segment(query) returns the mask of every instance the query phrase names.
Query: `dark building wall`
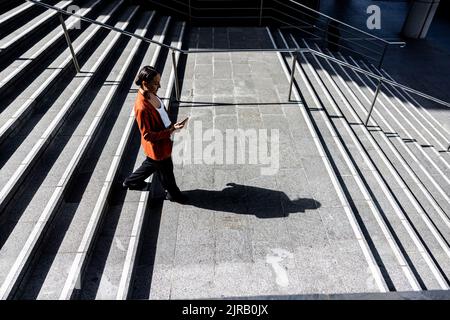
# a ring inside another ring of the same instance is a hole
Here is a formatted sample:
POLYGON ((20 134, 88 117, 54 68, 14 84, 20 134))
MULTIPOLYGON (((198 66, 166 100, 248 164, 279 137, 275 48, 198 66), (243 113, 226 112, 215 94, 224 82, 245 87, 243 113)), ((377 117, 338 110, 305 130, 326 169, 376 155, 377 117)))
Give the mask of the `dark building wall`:
POLYGON ((437 11, 437 15, 441 16, 439 17, 444 17, 450 20, 450 1, 448 0, 441 0, 437 11))
MULTIPOLYGON (((218 25, 222 24, 231 25, 254 25, 259 24, 259 17, 261 10, 261 2, 265 8, 272 8, 281 10, 283 6, 273 0, 240 0, 190 0, 191 8, 190 12, 192 17, 192 24, 197 24, 218 25)), ((159 12, 187 20, 189 16, 188 0, 128 0, 134 3, 157 9, 159 12)), ((318 10, 320 6, 320 0, 297 0, 301 3, 318 10)), ((270 15, 277 15, 275 10, 263 10, 263 15, 268 15, 270 11, 270 15)), ((289 23, 289 17, 284 16, 282 19, 289 23)), ((284 12, 291 12, 292 10, 283 9, 284 12)), ((281 0, 279 1, 288 4, 288 2, 281 0)), ((279 15, 277 18, 281 18, 279 15)))

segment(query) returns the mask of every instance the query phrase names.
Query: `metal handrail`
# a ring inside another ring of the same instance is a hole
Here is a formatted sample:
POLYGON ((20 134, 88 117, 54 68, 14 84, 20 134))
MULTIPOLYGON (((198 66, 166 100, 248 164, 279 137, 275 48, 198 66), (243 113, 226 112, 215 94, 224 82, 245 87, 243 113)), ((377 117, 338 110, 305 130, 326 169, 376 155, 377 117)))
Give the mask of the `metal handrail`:
POLYGON ((62 14, 75 17, 81 20, 94 24, 98 25, 104 28, 118 32, 126 35, 132 37, 136 38, 149 43, 153 43, 169 49, 177 51, 182 52, 182 50, 163 43, 158 42, 125 30, 120 29, 107 24, 102 23, 92 19, 73 13, 64 10, 42 2, 34 0, 25 0, 39 6, 54 10, 62 14))
MULTIPOLYGON (((274 0, 275 3, 282 5, 288 8, 296 11, 302 15, 310 18, 315 20, 319 18, 318 17, 304 12, 299 9, 294 8, 289 6, 285 3, 277 0, 274 0)), ((355 31, 360 33, 359 31, 355 30, 353 32, 343 28, 340 28, 336 26, 338 29, 347 33, 355 34, 355 31)), ((374 36, 370 34, 368 34, 371 38, 373 40, 378 41, 379 38, 374 36)), ((317 13, 319 13, 319 12, 308 7, 307 8, 317 13)), ((345 26, 345 24, 339 20, 335 20, 337 21, 345 26)), ((323 23, 328 20, 318 20, 323 23)), ((274 8, 271 9, 279 12, 281 12, 280 11, 274 8)), ((303 20, 298 18, 297 18, 293 18, 301 21, 303 20)), ((385 45, 380 45, 381 48, 385 45)))
MULTIPOLYGON (((362 33, 368 36, 374 40, 382 41, 384 44, 402 46, 406 45, 406 42, 400 41, 388 41, 384 39, 367 32, 361 29, 348 24, 311 8, 303 4, 297 2, 293 0, 289 0, 289 2, 293 3, 317 14, 328 19, 339 23, 340 24, 360 33, 362 33)), ((191 4, 186 4, 179 1, 173 0, 178 3, 188 6, 192 9, 199 10, 205 10, 205 8, 198 7, 194 6, 191 4)), ((260 7, 244 8, 239 8, 233 7, 227 8, 221 8, 225 10, 243 9, 249 9, 254 10, 263 8, 262 4, 260 7)), ((312 18, 316 17, 303 12, 301 13, 312 18)), ((274 1, 280 4, 287 6, 286 4, 279 1, 274 1)), ((278 10, 276 9, 271 7, 272 10, 278 10)), ((166 4, 165 7, 170 8, 166 4)), ((340 29, 344 31, 349 32, 343 29, 340 29)), ((206 8, 208 10, 213 8, 206 8)), ((267 17, 273 17, 268 15, 267 17)))
MULTIPOLYGON (((380 69, 387 49, 387 45, 381 47, 384 49, 380 52, 377 52, 366 47, 358 44, 356 44, 359 47, 367 50, 372 52, 380 58, 375 58, 366 54, 354 50, 349 47, 340 44, 327 39, 327 43, 334 44, 350 52, 352 52, 362 57, 372 60, 377 61, 380 69)), ((303 26, 301 27, 293 25, 287 26, 288 27, 297 29, 302 31, 313 36, 318 36, 311 32, 305 31, 305 27, 308 27, 312 29, 317 29, 322 31, 326 30, 319 28, 314 25, 308 26, 303 26)), ((261 16, 260 19, 265 18, 269 18, 275 21, 282 23, 286 23, 286 22, 277 18, 273 16, 267 15, 269 16, 261 16)), ((193 15, 189 18, 204 19, 210 19, 213 17, 197 16, 193 15)), ((344 40, 355 44, 352 40, 358 40, 358 38, 350 38, 340 37, 344 40)), ((246 17, 242 17, 244 16, 234 17, 225 16, 220 18, 235 19, 241 19, 246 17)), ((392 42, 401 45, 405 42, 392 42)), ((367 40, 366 38, 360 38, 360 40, 367 40)), ((253 18, 255 16, 250 16, 246 18, 253 18)), ((375 39, 368 39, 371 40, 377 40, 375 39)))
POLYGON ((450 107, 450 103, 439 99, 424 93, 401 84, 397 82, 384 77, 363 69, 350 64, 320 52, 313 49, 305 49, 300 50, 307 53, 311 53, 315 55, 326 59, 348 68, 376 79, 379 81, 398 87, 404 90, 415 94, 422 97, 440 104, 446 107, 450 107))
MULTIPOLYGON (((172 50, 172 54, 176 51, 184 54, 207 53, 249 52, 285 52, 294 53, 295 57, 300 53, 309 53, 323 58, 371 77, 377 79, 379 88, 384 83, 386 83, 422 97, 440 104, 446 107, 450 108, 450 103, 424 93, 401 84, 397 82, 345 62, 310 48, 265 49, 203 49, 185 50, 170 46, 127 31, 119 29, 109 25, 75 14, 35 0, 25 0, 39 6, 54 10, 62 14, 73 16, 81 20, 95 24, 107 29, 150 43, 158 45, 167 49, 172 50)), ((60 19, 62 25, 65 32, 66 39, 70 39, 64 24, 64 20, 60 19)), ((294 69, 292 69, 291 82, 290 86, 292 87, 293 81, 294 69)), ((72 51, 75 65, 76 63, 76 57, 72 51)), ((375 94, 374 101, 378 98, 375 94)), ((179 100, 179 94, 177 94, 177 99, 179 100)))
MULTIPOLYGON (((389 41, 380 38, 358 28, 354 27, 320 12, 309 7, 292 0, 289 1, 301 7, 314 12, 316 16, 298 10, 291 7, 286 4, 276 0, 273 0, 277 3, 291 9, 291 10, 295 10, 303 15, 319 21, 322 23, 326 21, 320 20, 317 16, 318 15, 327 19, 338 23, 349 28, 355 32, 363 33, 363 34, 372 37, 371 41, 381 41, 384 45, 376 46, 383 48, 380 53, 376 52, 377 56, 379 54, 378 69, 382 67, 387 51, 389 47, 395 45, 400 47, 404 47, 407 43, 400 41, 389 41)), ((354 41, 346 39, 349 43, 365 48, 370 51, 367 47, 359 45, 354 41)), ((322 29, 318 27, 314 26, 316 28, 324 32, 326 35, 333 34, 333 33, 327 30, 322 29)), ((338 26, 334 26, 338 29, 349 34, 353 33, 338 26)), ((355 52, 355 51, 347 47, 339 45, 341 47, 345 48, 350 51, 355 52)), ((290 17, 298 21, 302 21, 301 19, 290 17)), ((363 55, 358 52, 355 53, 362 55, 367 58, 367 55, 363 55)), ((279 10, 272 8, 272 10, 281 12, 279 10)), ((286 15, 284 12, 281 13, 286 15)), ((326 40, 331 43, 328 39, 326 40)))
MULTIPOLYGON (((378 37, 360 29, 347 24, 341 21, 324 14, 309 7, 291 0, 289 1, 307 9, 328 19, 335 21, 360 33, 362 33, 372 38, 373 39, 363 39, 366 40, 381 40, 385 44, 403 46, 407 44, 405 42, 395 41, 388 41, 384 39, 378 37)), ((260 21, 262 17, 262 13, 263 5, 259 7, 245 7, 247 8, 239 7, 240 8, 232 7, 228 7, 220 8, 216 7, 212 8, 205 8, 193 6, 192 4, 188 4, 175 0, 171 0, 181 5, 188 6, 190 11, 191 9, 200 10, 209 10, 213 9, 232 10, 238 9, 241 10, 260 10, 260 21)), ((202 18, 202 17, 190 14, 189 15, 190 18, 202 18)), ((159 3, 157 4, 167 8, 171 8, 170 6, 159 3)), ((314 16, 313 16, 303 12, 301 13, 314 19, 314 16)), ((282 12, 272 7, 266 7, 272 10, 282 12)), ((287 6, 286 4, 279 1, 274 1, 280 4, 287 6)), ((274 19, 274 17, 270 15, 266 15, 265 17, 274 19)), ((302 19, 291 17, 296 20, 304 22, 302 19)), ((350 31, 343 29, 340 30, 350 33, 350 31)), ((348 38, 344 38, 347 40, 352 40, 354 39, 348 38)), ((182 13, 181 11, 177 10, 177 12, 182 13)), ((324 31, 323 29, 317 28, 320 30, 324 31)), ((293 9, 297 11, 299 9, 293 9)), ((261 5, 263 2, 261 0, 261 5)), ((312 27, 317 27, 316 25, 312 27)))
MULTIPOLYGON (((378 51, 376 51, 372 48, 367 47, 363 45, 357 43, 357 42, 345 37, 340 37, 344 40, 350 42, 359 47, 363 49, 365 49, 375 54, 381 55, 382 54, 378 51)), ((316 29, 324 32, 330 35, 338 36, 340 36, 332 32, 327 31, 327 30, 316 25, 312 25, 312 27, 316 29)), ((291 18, 294 18, 290 15, 277 9, 273 9, 273 10, 278 12, 291 18)), ((295 18, 298 21, 303 22, 307 22, 299 18, 295 18)), ((381 46, 377 45, 377 46, 382 48, 385 46, 381 46)), ((329 42, 332 42, 328 40, 326 40, 329 42)))
POLYGON ((290 2, 314 12, 315 13, 334 21, 346 26, 354 30, 369 36, 385 43, 385 44, 392 45, 406 45, 406 43, 404 42, 391 42, 384 39, 378 37, 363 30, 350 25, 343 22, 325 14, 315 10, 303 4, 297 2, 293 0, 287 0, 290 2))
MULTIPOLYGON (((346 49, 348 51, 353 52, 365 58, 376 61, 380 61, 379 60, 373 57, 362 53, 354 50, 345 46, 343 46, 337 43, 332 41, 328 41, 328 43, 334 44, 339 47, 346 49)), ((291 26, 291 27, 299 30, 310 35, 315 36, 316 36, 315 34, 304 29, 304 27, 295 26, 291 26)), ((273 19, 278 21, 283 22, 274 17, 273 19)))
POLYGON ((177 4, 185 6, 189 6, 191 4, 187 3, 186 3, 182 1, 176 0, 172 0, 172 1, 177 3, 177 4))
MULTIPOLYGON (((162 3, 158 3, 159 6, 178 12, 179 14, 186 15, 186 13, 184 12, 167 5, 166 5, 162 3)), ((189 13, 191 8, 190 4, 190 0, 188 5, 183 3, 183 5, 185 5, 189 6, 189 13)), ((147 0, 150 1, 152 0, 147 0)))
MULTIPOLYGON (((378 69, 381 69, 383 63, 388 49, 388 47, 395 45, 402 47, 406 45, 406 42, 396 41, 388 41, 371 34, 365 31, 338 20, 302 4, 292 0, 289 0, 291 3, 308 10, 314 13, 309 14, 280 1, 275 0, 274 2, 284 6, 286 8, 299 12, 303 15, 314 19, 323 18, 327 19, 328 22, 334 21, 340 24, 336 28, 350 35, 355 35, 355 31, 371 37, 370 41, 382 41, 381 45, 376 44, 376 42, 372 43, 380 49, 376 52, 363 45, 359 44, 352 39, 344 37, 343 39, 350 44, 363 48, 368 51, 374 52, 378 58, 377 59, 370 57, 369 58, 378 61, 378 69), (344 25, 347 29, 342 28, 344 25)), ((278 12, 282 14, 287 15, 283 10, 283 12, 271 6, 264 6, 264 1, 260 0, 260 7, 242 8, 233 7, 221 8, 224 10, 259 10, 259 21, 261 26, 263 16, 263 9, 273 12, 278 12)), ((189 8, 188 17, 190 22, 193 19, 208 19, 212 17, 192 15, 192 10, 205 10, 205 8, 194 6, 191 4, 191 0, 186 3, 176 0, 172 0, 172 2, 189 8)), ((186 13, 172 7, 170 5, 148 0, 148 1, 158 5, 175 11, 182 15, 186 15, 186 13)), ((293 24, 283 21, 271 15, 265 14, 263 17, 291 25, 293 24)), ((367 58, 368 56, 360 53, 347 46, 338 45, 341 47, 367 58)), ((333 33, 316 26, 312 26, 328 35, 333 33)), ((297 22, 305 22, 301 19, 291 16, 289 17, 297 22)), ((232 19, 241 19, 244 17, 236 17, 228 16, 221 18, 232 19)), ((255 16, 250 16, 244 18, 258 18, 255 16)), ((322 23, 327 21, 318 20, 322 23)), ((330 43, 332 41, 326 40, 330 43)))
MULTIPOLYGON (((293 0, 287 0, 293 3, 317 14, 330 20, 332 20, 352 29, 360 33, 362 33, 370 37, 383 42, 384 43, 390 45, 406 45, 405 42, 394 41, 394 42, 383 39, 367 32, 361 29, 357 28, 339 20, 311 8, 303 4, 297 2, 293 0)), ((181 1, 173 0, 175 2, 181 5, 187 6, 191 9, 200 10, 204 10, 204 8, 193 6, 190 2, 187 4, 181 1)), ((228 7, 222 9, 230 10, 239 9, 248 9, 257 10, 263 8, 262 1, 261 2, 261 6, 248 8, 240 8, 232 7, 228 8, 228 7)), ((167 8, 172 8, 169 6, 158 3, 158 5, 161 5, 167 8)), ((219 8, 214 7, 215 10, 219 8)), ((314 16, 308 15, 312 18, 314 16)), ((212 8, 205 8, 208 9, 214 9, 212 8)), ((276 1, 281 4, 283 3, 276 1)), ((306 13, 302 13, 306 15, 306 13)), ((271 17, 270 15, 267 17, 271 17)), ((191 16, 194 17, 196 16, 191 16)))

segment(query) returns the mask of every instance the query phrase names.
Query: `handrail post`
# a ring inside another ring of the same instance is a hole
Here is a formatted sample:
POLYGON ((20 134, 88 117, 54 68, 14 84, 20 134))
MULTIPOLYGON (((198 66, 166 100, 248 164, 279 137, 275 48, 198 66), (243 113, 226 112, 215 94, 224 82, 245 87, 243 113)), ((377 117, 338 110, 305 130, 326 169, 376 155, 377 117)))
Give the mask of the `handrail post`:
POLYGON ((382 83, 382 78, 380 78, 378 83, 374 98, 366 120, 365 123, 366 128, 367 126, 372 112, 376 103, 378 95, 381 89, 382 83))
POLYGON ((64 32, 66 41, 70 50, 72 57, 72 59, 76 70, 79 74, 81 72, 72 44, 66 27, 65 22, 61 13, 59 13, 58 16, 64 32))
POLYGON ((291 96, 293 87, 294 75, 297 59, 298 53, 299 52, 295 51, 293 56, 293 60, 291 72, 290 86, 289 90, 288 101, 291 101, 291 96))
POLYGON ((178 74, 177 69, 176 56, 175 50, 172 50, 172 61, 174 70, 175 82, 175 88, 176 100, 179 101, 180 99, 180 94, 179 85, 178 74))
POLYGON ((259 23, 260 28, 262 25, 262 20, 263 4, 263 0, 261 0, 260 3, 260 10, 259 23))
POLYGON ((378 70, 381 70, 385 56, 389 45, 390 44, 386 43, 383 49, 383 52, 378 66, 378 70))

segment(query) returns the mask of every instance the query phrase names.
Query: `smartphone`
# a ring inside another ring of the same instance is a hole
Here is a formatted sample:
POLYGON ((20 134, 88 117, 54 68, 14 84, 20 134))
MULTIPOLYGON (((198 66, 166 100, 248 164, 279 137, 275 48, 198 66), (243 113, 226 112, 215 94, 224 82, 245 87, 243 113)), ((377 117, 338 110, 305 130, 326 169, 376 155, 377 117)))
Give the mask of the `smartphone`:
POLYGON ((184 125, 189 118, 190 117, 188 117, 183 120, 184 121, 178 122, 183 125, 184 125))

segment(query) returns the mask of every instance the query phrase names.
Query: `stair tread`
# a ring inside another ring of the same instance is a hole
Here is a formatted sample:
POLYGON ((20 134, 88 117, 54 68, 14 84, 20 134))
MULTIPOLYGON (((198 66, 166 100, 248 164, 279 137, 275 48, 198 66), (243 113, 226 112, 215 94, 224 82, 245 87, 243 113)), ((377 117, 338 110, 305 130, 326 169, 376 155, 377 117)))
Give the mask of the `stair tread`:
MULTIPOLYGON (((394 132, 399 134, 402 139, 408 139, 412 137, 418 140, 420 142, 418 143, 405 144, 408 149, 416 148, 420 148, 419 144, 429 144, 421 139, 417 136, 413 136, 408 132, 406 132, 398 126, 394 127, 390 124, 380 118, 381 114, 378 110, 382 110, 379 101, 376 106, 372 115, 377 122, 385 132, 390 132, 394 131, 394 132)), ((367 86, 367 80, 363 78, 365 83, 361 81, 358 77, 353 77, 353 83, 359 86, 360 88, 369 99, 371 99, 372 95, 369 90, 367 86)), ((441 170, 445 170, 447 167, 444 160, 439 158, 435 163, 441 170)), ((350 70, 349 74, 353 75, 355 72, 350 70)), ((368 103, 366 103, 366 108, 368 108, 368 103)), ((433 154, 429 151, 430 155, 433 154)), ((360 101, 365 101, 364 99, 360 101)), ((389 119, 391 118, 389 115, 389 119)))
MULTIPOLYGON (((420 188, 417 187, 415 180, 411 177, 401 161, 400 162, 389 148, 383 147, 386 145, 382 137, 383 133, 379 132, 374 132, 373 135, 376 140, 382 146, 384 152, 392 162, 393 162, 394 166, 409 187, 414 189, 414 194, 423 198, 423 194, 420 188)), ((422 177, 421 181, 429 190, 434 191, 433 195, 444 209, 444 211, 447 210, 448 204, 436 190, 434 186, 427 180, 429 175, 425 175, 423 171, 419 170, 414 162, 408 160, 408 165, 412 166, 413 171, 415 168, 415 174, 419 174, 419 178, 422 177)), ((448 229, 443 223, 440 218, 436 214, 435 222, 439 224, 442 228, 442 232, 447 235, 446 237, 448 238, 448 229)), ((406 148, 403 142, 397 139, 393 139, 392 141, 394 145, 398 150, 403 150, 400 148, 406 148)), ((389 176, 388 170, 384 170, 383 175, 389 176)), ((405 153, 401 152, 401 156, 407 157, 405 153)), ((425 202, 424 204, 429 208, 431 207, 425 202)), ((431 210, 432 214, 437 211, 431 210)), ((375 151, 371 153, 375 155, 375 151)), ((383 165, 381 168, 385 168, 383 165)))
MULTIPOLYGON (((433 125, 428 125, 431 123, 423 123, 423 118, 424 112, 420 112, 416 110, 418 107, 410 103, 405 102, 405 100, 399 98, 396 90, 388 86, 384 86, 383 91, 385 94, 382 98, 388 103, 387 106, 395 106, 391 109, 395 110, 395 114, 397 114, 399 119, 406 119, 405 122, 409 121, 411 124, 407 123, 403 123, 405 127, 409 128, 410 132, 415 135, 417 135, 417 131, 427 139, 426 144, 431 144, 436 149, 445 151, 448 144, 449 135, 444 135, 433 125), (392 96, 392 100, 388 98, 392 96)), ((360 65, 366 70, 373 71, 366 63, 360 61, 360 65)), ((378 74, 380 72, 374 71, 378 74)))
MULTIPOLYGON (((69 49, 67 49, 52 61, 48 67, 44 70, 7 106, 3 109, 0 115, 0 120, 2 124, 1 138, 4 139, 8 131, 16 126, 20 126, 20 120, 34 109, 36 97, 40 97, 50 82, 52 82, 60 76, 61 72, 64 67, 70 66, 71 60, 69 49)), ((100 30, 100 27, 91 25, 79 37, 73 41, 73 45, 76 51, 78 51, 85 47, 86 43, 96 34, 96 30, 100 30)), ((121 2, 116 4, 107 6, 104 13, 100 15, 98 20, 103 21, 107 21, 110 17, 109 13, 117 9, 121 2)), ((37 114, 40 114, 40 106, 47 106, 45 99, 39 99, 37 109, 37 114)), ((57 85, 62 90, 64 84, 60 81, 57 85)))
MULTIPOLYGON (((427 237, 427 245, 434 245, 434 253, 440 253, 442 249, 437 244, 435 239, 434 239, 426 228, 423 228, 423 221, 419 220, 417 215, 418 214, 414 215, 415 209, 408 200, 401 200, 401 204, 403 208, 405 208, 407 212, 411 213, 413 218, 412 219, 414 225, 418 226, 422 226, 422 232, 424 232, 427 237)), ((392 184, 391 187, 395 189, 395 179, 389 178, 390 174, 386 167, 383 165, 378 168, 382 168, 381 175, 387 179, 388 184, 392 184)), ((377 153, 373 150, 368 150, 368 154, 370 155, 372 159, 377 159, 377 153)), ((403 196, 403 188, 399 188, 395 190, 398 192, 392 192, 397 196, 403 196)), ((380 133, 376 132, 378 133, 374 133, 374 138, 382 144, 384 143, 382 139, 376 139, 384 133, 380 133)), ((436 284, 435 280, 430 286, 434 287, 436 284)), ((445 262, 441 260, 440 262, 445 266, 445 262)), ((392 222, 389 223, 392 226, 396 225, 392 222)), ((377 200, 380 200, 382 198, 377 197, 377 200)), ((396 166, 397 171, 400 168, 396 166)), ((376 191, 376 188, 372 190, 376 191)))
POLYGON ((24 2, 18 6, 0 15, 0 24, 2 24, 9 20, 13 19, 16 16, 25 11, 33 6, 33 4, 28 2, 24 2))
MULTIPOLYGON (((346 165, 336 147, 332 147, 333 143, 329 135, 322 135, 330 152, 330 157, 335 162, 342 177, 344 185, 348 188, 352 203, 353 203, 369 236, 370 241, 373 243, 385 268, 399 271, 400 265, 383 232, 372 211, 371 207, 375 206, 374 199, 371 198, 367 199, 365 195, 361 193, 361 189, 357 184, 355 178, 360 176, 358 172, 356 177, 346 165)), ((341 130, 335 132, 343 139, 345 146, 355 146, 346 129, 345 118, 341 118, 341 112, 336 113, 336 110, 330 106, 329 101, 326 107, 329 116, 336 115, 337 117, 330 119, 333 124, 341 123, 337 128, 341 130)), ((410 291, 412 286, 407 280, 406 276, 403 271, 390 274, 388 273, 394 287, 404 287, 406 283, 410 291)), ((353 166, 359 170, 367 170, 372 176, 370 169, 363 159, 354 157, 360 152, 357 149, 348 155, 357 163, 353 166)), ((305 66, 306 74, 317 90, 322 86, 322 81, 319 86, 314 78, 311 75, 311 70, 305 66)), ((342 101, 335 93, 331 86, 327 86, 330 93, 337 100, 340 105, 342 101)), ((328 81, 324 78, 320 77, 324 84, 327 85, 328 81)), ((317 91, 318 96, 324 96, 321 91, 317 91)), ((377 211, 382 220, 383 212, 377 211)), ((313 61, 308 58, 310 64, 313 61)), ((355 134, 350 131, 350 135, 355 134)), ((318 122, 321 120, 316 117, 318 122)), ((324 98, 323 101, 328 101, 324 98)), ((379 189, 381 187, 375 186, 379 189)))
MULTIPOLYGON (((100 58, 106 51, 104 50, 111 50, 110 45, 115 44, 119 37, 113 33, 109 33, 102 41, 94 52, 83 66, 81 70, 91 70, 91 68, 96 68, 97 63, 101 61, 100 58)), ((123 28, 127 25, 127 21, 132 18, 132 14, 136 12, 136 7, 132 7, 124 11, 122 15, 123 20, 119 20, 116 25, 123 28)), ((84 79, 88 79, 89 82, 89 77, 87 78, 82 76, 80 77, 76 77, 72 79, 71 84, 76 88, 80 88, 79 86, 83 83, 84 79)), ((59 110, 62 108, 59 106, 66 104, 68 100, 63 95, 58 98, 53 106, 57 106, 59 110)), ((60 170, 65 168, 61 162, 58 162, 57 160, 55 168, 60 170)), ((63 153, 59 155, 60 160, 62 158, 70 159, 67 154, 63 153)), ((70 85, 67 89, 69 94, 73 94, 70 85)), ((81 139, 77 135, 70 138, 73 139, 81 139)), ((77 145, 73 146, 70 145, 68 146, 75 149, 77 145)), ((54 119, 54 114, 50 119, 50 120, 54 119)), ((5 249, 4 245, 0 251, 5 249)), ((85 80, 84 85, 88 84, 85 80)), ((16 229, 11 233, 14 234, 16 229)), ((52 179, 51 175, 48 179, 52 179)), ((38 227, 39 223, 35 225, 38 227)), ((48 113, 45 114, 44 119, 45 117, 48 113)), ((52 196, 49 193, 48 196, 52 196)), ((44 219, 41 216, 40 219, 44 219)), ((6 167, 9 165, 7 163, 6 167)))
MULTIPOLYGON (((6 50, 14 43, 18 41, 23 37, 28 34, 34 29, 41 25, 51 18, 56 15, 56 11, 49 9, 25 24, 2 39, 0 39, 0 50, 6 50)), ((70 5, 73 2, 70 0, 63 0, 58 3, 54 6, 60 9, 63 9, 70 5)))
MULTIPOLYGON (((81 240, 87 229, 87 223, 91 217, 98 199, 101 197, 100 193, 109 170, 109 166, 117 148, 118 142, 126 127, 135 98, 135 93, 130 91, 120 110, 118 117, 115 122, 104 148, 95 164, 95 168, 88 164, 86 169, 81 169, 89 175, 92 174, 80 200, 74 200, 76 203, 65 203, 62 207, 62 211, 75 207, 71 213, 74 219, 70 224, 56 254, 57 255, 71 250, 71 246, 75 245, 78 253, 81 240), (86 221, 78 224, 75 220, 86 221)), ((53 267, 50 267, 46 281, 43 285, 42 291, 45 296, 46 287, 53 287, 52 278, 60 279, 58 273, 54 273, 53 267)), ((66 260, 66 267, 70 268, 74 260, 66 260)), ((114 67, 119 68, 124 64, 118 62, 114 67)), ((126 52, 121 56, 122 60, 127 58, 126 52)), ((111 209, 107 209, 106 215, 111 215, 111 209)), ((59 236, 57 231, 53 233, 55 237, 59 236)), ((110 75, 112 80, 114 77, 114 71, 110 75)), ((109 89, 107 84, 104 89, 105 91, 109 89)), ((98 94, 96 98, 102 99, 98 94)), ((146 22, 143 18, 141 23, 146 22)), ((153 52, 154 48, 149 50, 153 52)), ((38 299, 42 296, 39 294, 38 299)))
MULTIPOLYGON (((0 72, 0 89, 4 87, 21 72, 29 66, 32 66, 34 61, 35 60, 44 53, 48 51, 52 44, 54 44, 59 39, 63 39, 64 33, 60 26, 57 26, 40 40, 29 48, 26 52, 22 54, 0 72)), ((97 0, 90 0, 85 6, 79 14, 85 16, 101 1, 97 0)), ((68 29, 76 23, 77 19, 73 17, 69 17, 65 22, 68 29)))
MULTIPOLYGON (((86 280, 83 285, 81 296, 89 296, 98 299, 116 299, 119 291, 120 282, 122 279, 128 253, 131 239, 136 237, 132 232, 135 222, 138 217, 138 210, 144 194, 150 198, 151 191, 140 192, 127 190, 129 191, 118 191, 116 196, 122 199, 119 204, 113 202, 109 210, 113 218, 105 217, 104 238, 100 238, 93 248, 93 256, 100 256, 104 257, 90 262, 86 272, 86 280), (92 281, 90 275, 98 270, 101 266, 105 266, 101 276, 92 281), (103 253, 104 247, 108 247, 108 243, 112 243, 109 254, 103 253), (117 268, 120 264, 121 268, 117 268), (94 290, 90 288, 97 288, 94 290)), ((142 162, 145 158, 140 148, 133 147, 133 151, 130 155, 126 155, 124 160, 131 171, 136 169, 142 162), (133 163, 133 167, 129 166, 133 163)), ((161 89, 159 93, 160 97, 165 97, 168 87, 169 76, 171 72, 172 66, 169 55, 167 56, 162 69, 161 89)), ((180 25, 177 25, 175 30, 170 37, 172 46, 176 46, 175 39, 178 39, 180 32, 180 25)), ((122 179, 130 173, 121 168, 119 175, 122 179)), ((138 133, 135 131, 135 138, 131 139, 133 144, 139 145, 138 133)), ((150 61, 152 52, 148 51, 143 61, 150 61)), ((143 207, 146 208, 149 202, 145 202, 143 207)), ((131 257, 131 262, 135 261, 135 257, 131 257)), ((138 234, 144 231, 138 230, 138 234)), ((132 240, 137 242, 139 238, 132 240)), ((120 184, 121 180, 116 182, 120 184)), ((105 162, 110 163, 110 160, 105 162)))

